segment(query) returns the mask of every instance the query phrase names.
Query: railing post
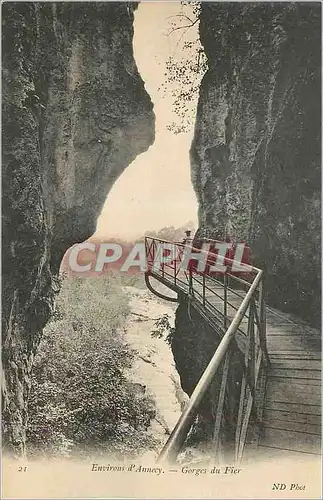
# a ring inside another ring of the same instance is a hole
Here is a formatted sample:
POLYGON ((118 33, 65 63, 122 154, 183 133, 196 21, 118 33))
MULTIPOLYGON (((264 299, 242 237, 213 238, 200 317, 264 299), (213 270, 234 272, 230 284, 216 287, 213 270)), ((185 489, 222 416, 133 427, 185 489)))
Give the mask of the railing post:
POLYGON ((227 283, 228 278, 226 273, 224 273, 224 306, 223 310, 224 318, 224 327, 225 331, 227 327, 227 283))
POLYGON ((212 446, 212 452, 214 452, 215 463, 217 463, 217 458, 218 454, 221 425, 223 419, 224 413, 224 408, 225 392, 227 384, 229 370, 230 360, 230 350, 227 352, 223 366, 223 370, 220 390, 216 412, 215 424, 213 433, 212 446))
POLYGON ((205 273, 203 271, 203 305, 205 308, 205 283, 206 279, 205 277, 205 273))
POLYGON ((160 252, 161 252, 160 256, 161 266, 161 271, 162 277, 164 277, 165 271, 165 265, 163 261, 164 254, 165 250, 164 245, 163 243, 160 247, 160 252))
POLYGON ((176 287, 177 279, 177 255, 174 260, 174 283, 176 287))
POLYGON ((247 373, 249 362, 250 337, 249 334, 249 323, 248 325, 248 334, 246 342, 245 351, 244 355, 245 369, 243 372, 240 391, 240 396, 238 414, 236 427, 235 438, 235 462, 238 463, 241 435, 241 431, 243 420, 243 415, 244 411, 245 401, 247 386, 247 373))
POLYGON ((264 353, 267 365, 269 366, 270 362, 267 349, 266 332, 266 309, 264 299, 264 292, 263 279, 262 279, 259 284, 259 318, 260 326, 259 335, 260 345, 264 353))
POLYGON ((155 240, 152 240, 152 267, 154 266, 155 256, 155 244, 156 246, 155 240))
POLYGON ((259 285, 259 316, 261 329, 260 330, 260 335, 262 341, 264 337, 264 316, 265 310, 264 306, 263 287, 263 281, 262 279, 259 285))
POLYGON ((255 388, 256 380, 256 367, 255 346, 254 323, 254 299, 252 298, 250 302, 249 308, 248 331, 247 340, 245 350, 245 371, 242 378, 240 398, 237 423, 236 432, 236 441, 235 439, 236 447, 235 451, 236 463, 238 464, 241 451, 244 447, 244 443, 246 435, 243 429, 246 420, 245 407, 245 402, 247 395, 248 384, 250 395, 252 394, 255 388))
POLYGON ((263 271, 259 271, 254 281, 238 309, 235 316, 219 344, 209 363, 198 382, 189 400, 187 405, 162 450, 158 458, 159 463, 167 461, 174 461, 184 442, 198 411, 200 405, 206 392, 209 387, 220 364, 224 358, 229 348, 231 342, 245 314, 251 299, 257 288, 263 271))
POLYGON ((256 346, 255 341, 255 324, 254 326, 255 317, 254 312, 255 304, 254 300, 251 300, 249 310, 248 334, 250 341, 249 347, 250 353, 250 381, 253 385, 252 389, 254 390, 255 388, 255 371, 256 355, 255 350, 256 346))
POLYGON ((189 292, 192 296, 193 294, 193 283, 192 270, 189 262, 189 292))

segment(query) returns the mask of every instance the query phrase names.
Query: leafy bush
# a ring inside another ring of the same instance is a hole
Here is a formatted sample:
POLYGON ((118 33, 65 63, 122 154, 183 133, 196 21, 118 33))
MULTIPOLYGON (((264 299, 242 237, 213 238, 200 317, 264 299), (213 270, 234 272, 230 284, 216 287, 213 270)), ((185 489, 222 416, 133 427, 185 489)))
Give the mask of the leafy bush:
POLYGON ((131 364, 135 352, 126 345, 120 330, 129 311, 128 299, 121 287, 120 277, 116 274, 94 278, 79 278, 64 281, 57 303, 57 310, 52 320, 45 329, 44 334, 35 359, 29 403, 29 419, 27 431, 27 445, 31 455, 78 457, 96 456, 108 454, 121 458, 127 455, 134 455, 152 446, 152 440, 146 431, 155 413, 153 402, 145 394, 142 386, 128 381, 124 373, 131 364))
POLYGON ((170 345, 171 345, 172 339, 175 332, 175 328, 171 327, 170 320, 170 316, 166 313, 157 318, 154 324, 154 330, 151 331, 151 336, 154 338, 163 339, 170 345))

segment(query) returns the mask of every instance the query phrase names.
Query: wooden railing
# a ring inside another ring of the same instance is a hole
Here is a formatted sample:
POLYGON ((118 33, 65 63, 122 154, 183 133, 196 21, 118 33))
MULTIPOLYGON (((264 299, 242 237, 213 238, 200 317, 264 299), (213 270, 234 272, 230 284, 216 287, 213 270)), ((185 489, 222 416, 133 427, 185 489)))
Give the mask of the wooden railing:
MULTIPOLYGON (((244 357, 244 363, 235 433, 235 463, 239 464, 244 453, 251 412, 259 430, 261 424, 266 372, 269 362, 266 346, 266 320, 263 293, 263 271, 253 266, 249 266, 244 271, 234 272, 234 266, 239 264, 232 259, 226 259, 222 262, 227 266, 225 272, 198 272, 197 260, 187 266, 186 252, 188 251, 185 244, 146 237, 147 278, 153 277, 178 294, 179 298, 183 295, 210 326, 223 336, 220 343, 193 392, 185 409, 172 432, 159 457, 159 461, 174 461, 181 450, 198 413, 203 398, 222 365, 222 376, 217 405, 213 437, 213 456, 218 457, 221 432, 224 424, 224 403, 228 380, 231 341, 234 337, 244 357), (168 253, 170 259, 164 263, 160 262, 168 253)), ((214 264, 216 258, 204 249, 189 249, 201 258, 201 254, 206 253, 203 257, 208 269, 214 264)))

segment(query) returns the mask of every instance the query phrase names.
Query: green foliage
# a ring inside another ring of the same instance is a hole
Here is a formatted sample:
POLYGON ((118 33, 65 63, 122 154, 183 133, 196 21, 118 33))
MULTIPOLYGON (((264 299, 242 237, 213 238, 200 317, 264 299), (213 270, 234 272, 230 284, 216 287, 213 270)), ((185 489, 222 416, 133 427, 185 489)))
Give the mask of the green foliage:
POLYGON ((152 446, 152 441, 147 430, 155 413, 153 402, 145 394, 144 388, 127 380, 125 370, 130 367, 135 353, 124 342, 120 329, 129 311, 128 298, 120 286, 120 279, 116 273, 96 278, 79 278, 65 281, 58 299, 57 310, 53 319, 46 328, 35 361, 29 403, 29 419, 27 433, 27 446, 31 455, 78 457, 98 456, 108 454, 119 458, 131 455, 135 455, 152 446))
POLYGON ((167 80, 163 87, 164 92, 168 92, 170 87, 173 100, 173 109, 178 118, 168 125, 166 128, 176 134, 189 131, 195 119, 196 107, 192 105, 197 99, 201 79, 207 68, 205 55, 202 49, 199 45, 198 41, 192 42, 184 42, 183 47, 191 55, 191 59, 187 59, 183 58, 180 62, 173 57, 169 57, 166 63, 167 74, 168 74, 167 80))
POLYGON ((155 329, 150 333, 153 338, 164 339, 170 346, 172 341, 172 336, 173 336, 175 332, 175 328, 171 327, 170 320, 170 316, 166 313, 165 313, 157 319, 154 323, 154 325, 155 329))
POLYGON ((172 16, 169 23, 170 27, 167 35, 174 38, 175 34, 180 34, 175 47, 174 54, 167 59, 166 64, 165 80, 160 88, 165 95, 171 94, 173 99, 173 110, 176 117, 174 121, 167 126, 167 129, 177 134, 183 132, 188 132, 192 127, 195 119, 196 107, 196 103, 199 91, 200 81, 207 68, 206 58, 197 33, 193 32, 193 27, 198 25, 200 11, 200 2, 188 2, 182 1, 181 11, 177 16, 172 16))

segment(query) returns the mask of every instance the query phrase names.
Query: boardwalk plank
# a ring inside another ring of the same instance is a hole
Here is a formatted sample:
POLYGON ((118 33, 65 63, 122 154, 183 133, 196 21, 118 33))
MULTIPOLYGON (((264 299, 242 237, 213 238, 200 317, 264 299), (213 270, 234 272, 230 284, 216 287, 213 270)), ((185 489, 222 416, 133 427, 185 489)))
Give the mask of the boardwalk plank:
POLYGON ((269 421, 280 420, 278 421, 285 420, 291 422, 297 422, 303 425, 308 424, 315 425, 321 427, 321 415, 314 415, 287 411, 283 410, 274 410, 266 409, 264 412, 264 419, 267 423, 269 421))
POLYGON ((272 361, 289 360, 296 360, 300 361, 305 360, 316 360, 320 361, 322 356, 318 353, 310 353, 303 351, 302 352, 296 353, 286 353, 282 352, 280 353, 274 352, 276 353, 270 352, 270 356, 272 361))
POLYGON ((267 332, 267 347, 270 352, 277 351, 275 350, 282 351, 296 350, 299 351, 310 351, 320 352, 315 343, 312 339, 307 339, 301 336, 292 336, 294 337, 279 335, 281 336, 270 336, 267 332))
POLYGON ((283 449, 276 445, 275 447, 269 446, 259 445, 258 448, 259 454, 261 458, 266 460, 273 459, 277 460, 279 458, 283 459, 287 459, 290 461, 297 461, 299 462, 305 460, 310 459, 312 465, 313 463, 313 459, 317 458, 318 463, 320 467, 320 456, 309 453, 302 451, 303 452, 293 450, 289 450, 283 449))
POLYGON ((284 402, 273 401, 267 400, 265 403, 265 409, 280 410, 291 412, 296 412, 306 414, 317 415, 321 415, 321 405, 309 404, 292 403, 284 401, 284 402))
POLYGON ((274 369, 279 368, 283 368, 303 370, 316 370, 320 371, 321 369, 321 361, 317 360, 308 360, 298 359, 292 360, 278 359, 274 359, 272 362, 272 368, 274 369))
POLYGON ((308 379, 312 381, 316 381, 319 384, 321 384, 321 371, 319 370, 292 369, 288 367, 286 368, 276 368, 269 371, 269 377, 276 377, 296 379, 308 379))
POLYGON ((296 380, 292 383, 286 382, 286 379, 275 381, 273 382, 270 378, 267 387, 267 392, 266 396, 268 400, 275 401, 295 403, 306 404, 313 404, 313 402, 320 404, 321 391, 320 387, 314 385, 309 388, 308 386, 300 384, 298 380, 296 380))
POLYGON ((308 378, 304 378, 304 374, 305 370, 301 371, 301 377, 292 377, 290 371, 291 370, 286 370, 286 375, 284 376, 273 373, 270 373, 268 380, 269 383, 281 382, 285 382, 290 384, 297 383, 308 386, 310 386, 314 385, 320 387, 321 385, 321 381, 320 379, 308 378))
MULTIPOLYGON (((260 443, 260 449, 265 450, 269 453, 273 450, 278 450, 282 453, 297 454, 320 453, 321 393, 321 337, 320 333, 301 320, 292 315, 267 307, 266 312, 266 325, 267 347, 271 364, 268 374, 266 394, 264 408, 264 437, 260 443)), ((223 318, 220 313, 224 313, 223 296, 223 288, 220 283, 216 283, 207 278, 207 285, 217 292, 219 297, 206 290, 207 307, 203 307, 203 282, 202 277, 194 276, 194 286, 196 291, 195 302, 195 307, 202 317, 214 328, 222 331, 223 318)), ((236 296, 234 292, 229 290, 228 295, 229 303, 227 308, 228 322, 232 321, 243 298, 236 296)), ((240 348, 244 350, 246 339, 242 332, 247 332, 248 319, 244 317, 240 327, 240 331, 236 335, 236 341, 240 348)), ((181 272, 184 282, 180 284, 182 292, 187 293, 188 289, 186 277, 181 272)), ((174 284, 170 283, 169 287, 174 290, 174 284)), ((238 293, 244 294, 243 290, 238 289, 238 293)))
POLYGON ((292 431, 288 431, 283 429, 277 429, 266 427, 265 433, 265 437, 260 440, 261 445, 283 448, 287 450, 307 452, 307 453, 320 454, 321 445, 321 441, 320 436, 315 435, 311 434, 307 434, 303 432, 292 431))
POLYGON ((311 434, 319 436, 321 435, 321 424, 312 424, 300 422, 291 421, 287 420, 275 420, 277 419, 266 419, 264 420, 266 427, 290 431, 295 431, 303 433, 304 432, 307 434, 311 434))

